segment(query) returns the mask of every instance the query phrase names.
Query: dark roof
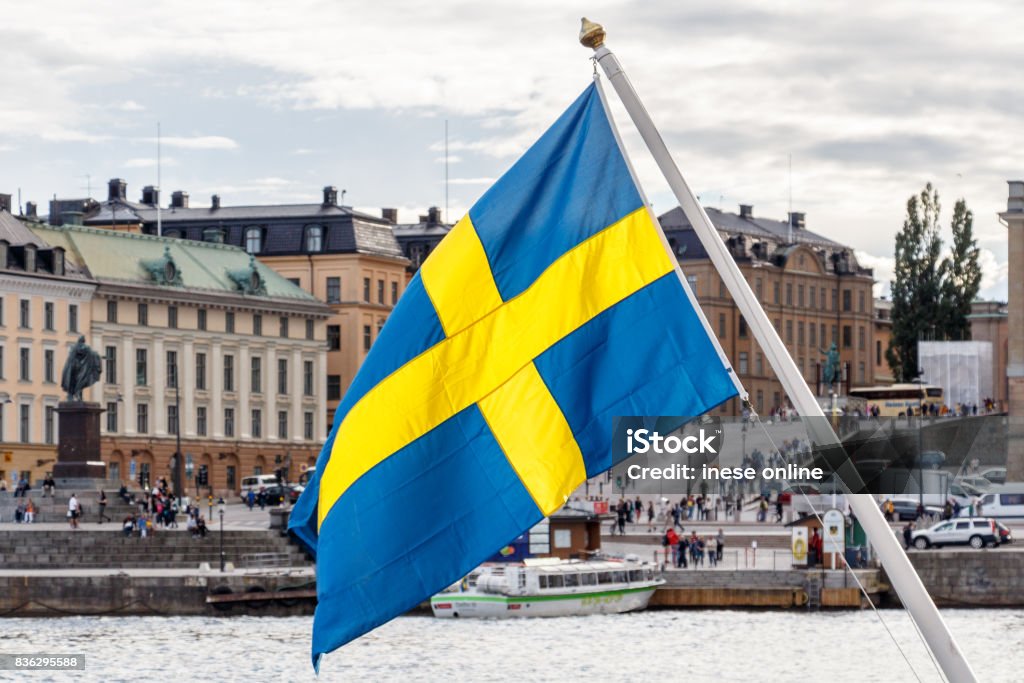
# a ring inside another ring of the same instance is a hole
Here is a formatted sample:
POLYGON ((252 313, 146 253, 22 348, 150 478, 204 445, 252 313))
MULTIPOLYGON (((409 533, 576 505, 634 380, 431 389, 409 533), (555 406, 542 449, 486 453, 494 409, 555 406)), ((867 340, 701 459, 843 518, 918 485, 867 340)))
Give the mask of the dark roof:
MULTIPOLYGON (((299 218, 311 220, 339 217, 353 217, 370 222, 388 224, 383 218, 357 211, 347 206, 315 204, 287 204, 283 205, 225 206, 214 209, 210 207, 166 208, 161 209, 161 223, 167 223, 221 220, 243 220, 290 219, 299 218)), ((157 223, 157 211, 155 206, 140 204, 134 205, 141 219, 145 222, 157 223)))
MULTIPOLYGON (((789 221, 755 217, 745 218, 738 214, 725 212, 713 207, 705 207, 706 213, 718 230, 730 234, 744 234, 755 238, 768 239, 775 241, 787 242, 789 238, 789 221)), ((832 248, 844 248, 842 244, 804 228, 792 228, 792 236, 794 242, 832 248)), ((692 227, 679 206, 658 217, 666 232, 679 231, 692 231, 692 227)))
POLYGON ((31 244, 41 248, 49 248, 47 244, 27 227, 25 223, 6 211, 0 209, 0 239, 7 241, 12 246, 19 246, 27 244, 31 244))

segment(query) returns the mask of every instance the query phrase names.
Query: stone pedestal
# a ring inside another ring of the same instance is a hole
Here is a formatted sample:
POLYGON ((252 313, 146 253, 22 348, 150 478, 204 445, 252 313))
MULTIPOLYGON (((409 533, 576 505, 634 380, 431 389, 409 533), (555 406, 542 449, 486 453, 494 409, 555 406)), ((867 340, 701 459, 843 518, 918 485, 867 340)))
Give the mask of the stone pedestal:
POLYGON ((56 480, 69 480, 106 479, 106 465, 102 460, 100 446, 100 417, 104 410, 98 403, 78 402, 62 402, 57 407, 59 436, 58 457, 53 470, 53 475, 56 480))

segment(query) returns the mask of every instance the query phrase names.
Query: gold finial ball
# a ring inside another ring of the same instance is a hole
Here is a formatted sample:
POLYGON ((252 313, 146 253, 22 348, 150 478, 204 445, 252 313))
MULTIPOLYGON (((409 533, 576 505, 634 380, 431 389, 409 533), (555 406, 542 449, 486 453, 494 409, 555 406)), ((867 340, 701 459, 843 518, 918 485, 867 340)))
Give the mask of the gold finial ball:
POLYGON ((584 46, 595 50, 603 45, 605 34, 603 27, 599 24, 590 21, 583 16, 581 30, 579 36, 580 43, 584 46))

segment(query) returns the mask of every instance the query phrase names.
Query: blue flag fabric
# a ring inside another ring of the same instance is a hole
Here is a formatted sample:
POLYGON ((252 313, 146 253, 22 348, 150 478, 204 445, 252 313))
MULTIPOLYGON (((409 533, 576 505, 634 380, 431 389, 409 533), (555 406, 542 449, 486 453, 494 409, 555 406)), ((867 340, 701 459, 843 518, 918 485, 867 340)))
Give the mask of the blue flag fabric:
POLYGON ((342 401, 311 481, 293 510, 290 527, 317 555, 318 604, 313 627, 313 660, 397 616, 455 582, 495 552, 561 506, 578 485, 611 467, 612 418, 619 415, 699 415, 737 394, 735 383, 680 282, 674 263, 632 177, 596 87, 591 85, 449 233, 412 279, 342 401))

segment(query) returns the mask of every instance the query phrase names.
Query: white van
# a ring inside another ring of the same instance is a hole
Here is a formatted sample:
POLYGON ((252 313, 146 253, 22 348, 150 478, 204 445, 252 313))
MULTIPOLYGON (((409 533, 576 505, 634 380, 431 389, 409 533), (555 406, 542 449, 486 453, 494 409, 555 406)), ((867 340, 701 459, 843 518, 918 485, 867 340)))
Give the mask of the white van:
POLYGON ((1002 486, 983 495, 980 500, 980 511, 975 511, 976 515, 995 518, 1024 518, 1024 484, 1011 484, 1002 486))
POLYGON ((246 500, 248 492, 251 490, 257 494, 261 488, 268 488, 277 484, 277 477, 273 474, 260 474, 241 478, 241 486, 240 495, 243 501, 246 500))

